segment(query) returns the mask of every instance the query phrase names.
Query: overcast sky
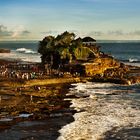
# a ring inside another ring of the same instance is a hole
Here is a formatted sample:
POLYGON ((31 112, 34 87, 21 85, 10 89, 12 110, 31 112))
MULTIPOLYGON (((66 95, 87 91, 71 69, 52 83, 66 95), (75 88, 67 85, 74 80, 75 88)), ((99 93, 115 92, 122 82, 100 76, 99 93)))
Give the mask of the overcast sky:
POLYGON ((90 36, 96 39, 105 39, 114 40, 114 39, 121 40, 121 39, 130 40, 131 39, 140 40, 140 0, 0 0, 0 40, 7 39, 7 40, 16 39, 24 39, 28 40, 37 39, 41 39, 47 35, 55 35, 62 32, 66 31, 75 32, 77 36, 90 36))

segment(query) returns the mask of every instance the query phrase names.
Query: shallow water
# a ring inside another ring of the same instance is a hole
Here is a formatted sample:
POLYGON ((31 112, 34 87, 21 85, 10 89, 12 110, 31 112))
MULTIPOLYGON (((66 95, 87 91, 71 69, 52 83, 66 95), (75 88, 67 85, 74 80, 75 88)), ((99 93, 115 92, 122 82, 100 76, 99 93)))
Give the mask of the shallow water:
POLYGON ((56 140, 59 135, 59 131, 62 127, 71 122, 74 121, 73 115, 73 111, 68 109, 67 107, 63 109, 54 111, 48 116, 44 119, 38 118, 42 116, 42 115, 47 116, 42 112, 38 112, 37 118, 36 119, 36 114, 32 113, 31 114, 25 111, 21 111, 20 114, 15 115, 17 116, 11 116, 8 111, 6 113, 5 109, 3 112, 2 110, 5 106, 14 105, 16 108, 15 103, 18 107, 19 106, 26 104, 27 104, 27 106, 34 102, 42 101, 42 98, 34 97, 31 103, 30 96, 19 96, 1 95, 2 99, 0 104, 3 108, 1 109, 0 116, 0 140, 56 140), (35 115, 35 119, 34 117, 35 115))
POLYGON ((72 106, 70 107, 73 107, 79 112, 74 115, 75 121, 65 126, 59 131, 62 135, 57 139, 60 140, 77 140, 82 139, 89 140, 108 139, 106 140, 111 139, 111 135, 110 136, 109 138, 108 133, 111 133, 115 140, 115 138, 120 137, 127 139, 131 138, 131 139, 135 140, 139 138, 140 140, 140 133, 138 133, 138 130, 140 130, 140 85, 124 86, 107 83, 80 83, 72 85, 74 86, 74 87, 70 89, 70 90, 68 94, 85 94, 90 96, 86 98, 73 99, 72 102, 72 106), (132 132, 136 134, 134 136, 132 132), (115 129, 117 131, 114 131, 114 127, 115 129), (125 135, 122 134, 124 133, 125 135))
POLYGON ((3 130, 5 131, 0 132, 0 140, 56 140, 59 135, 59 134, 58 130, 63 126, 72 121, 73 121, 73 117, 71 116, 64 116, 66 117, 49 118, 47 120, 33 121, 26 121, 18 123, 14 125, 9 129, 3 130))

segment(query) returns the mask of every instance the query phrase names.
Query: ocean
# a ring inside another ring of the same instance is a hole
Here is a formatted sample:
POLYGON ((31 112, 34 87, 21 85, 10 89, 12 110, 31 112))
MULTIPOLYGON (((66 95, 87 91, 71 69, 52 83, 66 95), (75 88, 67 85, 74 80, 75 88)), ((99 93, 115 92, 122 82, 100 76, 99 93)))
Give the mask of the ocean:
MULTIPOLYGON (((70 99, 72 104, 70 107, 78 112, 74 114, 74 121, 62 127, 59 131, 60 136, 56 139, 61 140, 120 140, 140 140, 140 84, 132 85, 126 86, 128 85, 121 85, 109 83, 102 83, 89 82, 85 83, 80 83, 72 84, 69 90, 68 95, 75 95, 82 98, 76 98, 70 99)), ((130 65, 140 66, 140 41, 101 41, 97 44, 101 46, 101 50, 104 52, 113 55, 114 58, 118 59, 123 62, 130 65)), ((37 41, 29 42, 0 42, 0 48, 6 48, 11 50, 11 54, 0 54, 0 58, 13 59, 20 59, 24 61, 40 62, 40 54, 37 53, 38 43, 37 41)), ((15 133, 21 134, 21 132, 17 132, 15 133)))
POLYGON ((107 42, 108 41, 99 43, 99 46, 101 46, 101 49, 102 51, 107 53, 108 54, 114 55, 113 56, 113 57, 127 64, 133 65, 140 66, 140 41, 113 41, 107 42))
POLYGON ((12 60, 17 60, 17 59, 22 61, 35 62, 41 62, 40 55, 37 51, 39 43, 38 41, 10 41, 6 42, 8 41, 2 41, 4 42, 0 42, 0 48, 10 49, 11 51, 11 53, 2 53, 0 54, 0 58, 3 58, 9 60, 7 59, 12 60))
MULTIPOLYGON (((110 54, 115 57, 114 58, 118 59, 123 62, 126 63, 133 65, 137 65, 140 66, 139 64, 140 62, 140 41, 97 41, 97 45, 100 46, 101 46, 101 51, 106 52, 104 53, 110 54)), ((41 55, 37 53, 38 45, 39 45, 39 41, 1 41, 0 44, 0 48, 10 49, 11 51, 11 53, 9 54, 0 54, 0 58, 13 59, 20 59, 23 61, 41 62, 40 56, 41 55)))

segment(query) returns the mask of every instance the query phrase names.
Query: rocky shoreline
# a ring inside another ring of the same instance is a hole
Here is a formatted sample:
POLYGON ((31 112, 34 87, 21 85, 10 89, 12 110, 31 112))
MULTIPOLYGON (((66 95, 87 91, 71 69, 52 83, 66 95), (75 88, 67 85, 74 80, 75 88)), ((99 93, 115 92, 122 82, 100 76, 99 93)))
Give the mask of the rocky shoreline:
MULTIPOLYGON (((71 98, 66 96, 66 94, 69 88, 71 83, 86 81, 86 79, 79 77, 65 77, 61 78, 53 77, 49 77, 46 79, 42 79, 22 80, 18 80, 6 77, 1 77, 0 82, 0 132, 2 133, 6 131, 7 130, 12 130, 13 126, 20 123, 20 122, 33 121, 41 121, 53 119, 53 125, 55 125, 56 120, 60 120, 59 126, 63 125, 62 126, 67 122, 73 121, 73 115, 75 112, 75 110, 69 108, 70 104, 71 106, 70 100, 66 100, 64 99, 71 98), (65 118, 62 122, 61 118, 65 118)), ((14 62, 6 61, 2 61, 1 59, 1 65, 9 65, 7 64, 12 63, 14 62)), ((57 132, 52 132, 54 133, 58 133, 58 129, 57 132)), ((55 127, 57 126, 52 126, 55 127)))
MULTIPOLYGON (((108 82, 120 84, 131 84, 140 83, 140 68, 138 67, 122 65, 118 67, 114 67, 110 69, 106 69, 103 74, 101 73, 95 75, 89 76, 69 75, 69 74, 62 77, 53 76, 48 77, 44 79, 40 79, 18 80, 6 77, 1 77, 0 82, 0 119, 0 132, 5 132, 5 130, 11 130, 13 126, 22 122, 31 121, 41 121, 53 119, 53 124, 54 126, 57 119, 65 118, 65 123, 59 124, 61 127, 67 122, 74 121, 73 115, 76 111, 70 108, 71 103, 70 102, 70 98, 82 98, 80 97, 72 96, 72 97, 67 95, 68 90, 71 84, 72 83, 92 81, 95 82, 108 82)), ((0 60, 0 65, 7 65, 14 62, 0 60)), ((107 66, 110 61, 106 60, 107 66)), ((55 133, 58 132, 59 128, 57 128, 55 133)), ((105 64, 103 67, 105 68, 105 64)), ((96 71, 91 71, 94 72, 96 71)))
MULTIPOLYGON (((69 103, 66 105, 64 99, 71 83, 84 82, 88 81, 97 82, 107 82, 119 84, 126 84, 128 85, 133 84, 140 83, 140 69, 139 67, 131 66, 127 66, 123 64, 123 65, 114 68, 114 67, 110 69, 108 68, 102 73, 101 73, 94 75, 95 71, 91 71, 91 76, 84 76, 86 77, 79 76, 67 75, 62 77, 58 77, 50 76, 45 79, 39 79, 21 80, 5 77, 1 77, 0 84, 0 106, 1 112, 8 112, 8 115, 18 115, 22 112, 32 113, 39 114, 39 112, 43 112, 42 108, 46 108, 45 112, 50 112, 54 110, 58 110, 64 107, 65 105, 69 107, 69 103), (3 101, 4 96, 11 96, 10 99, 3 101), (27 99, 27 102, 25 106, 23 104, 27 99)), ((1 65, 9 65, 7 64, 12 63, 14 62, 0 60, 1 65)), ((107 65, 108 64, 108 60, 106 60, 107 65)))
POLYGON ((86 79, 70 78, 65 78, 61 79, 61 83, 58 78, 53 78, 54 83, 52 83, 51 84, 52 80, 51 78, 49 82, 49 79, 41 83, 37 82, 39 80, 32 80, 33 82, 29 81, 25 82, 24 85, 20 83, 13 85, 13 81, 9 81, 8 79, 1 79, 0 84, 1 82, 0 93, 1 97, 0 108, 1 113, 0 114, 0 137, 1 139, 14 137, 13 139, 15 139, 15 137, 19 137, 19 139, 29 139, 33 138, 44 139, 49 139, 54 140, 58 138, 59 134, 59 130, 64 126, 74 121, 73 115, 78 111, 74 110, 76 109, 70 108, 71 103, 71 99, 76 98, 86 98, 84 97, 67 95, 67 93, 70 87, 71 87, 71 83, 82 82, 86 82, 87 80, 86 79), (39 83, 40 90, 35 89, 34 87, 35 83, 37 84, 39 83), (16 90, 19 85, 22 86, 23 88, 19 91, 16 90), (32 126, 24 126, 26 122, 32 126), (29 131, 36 131, 36 134, 33 134, 33 132, 29 133, 29 131), (22 123, 23 125, 22 127, 20 126, 22 123), (21 134, 21 128, 23 132, 21 134), (45 135, 45 138, 43 136, 41 135, 45 135), (9 85, 11 85, 10 87, 9 89, 9 85), (39 132, 42 131, 42 133, 39 132), (13 131, 14 128, 14 133, 13 131), (26 129, 31 129, 29 130, 26 129))

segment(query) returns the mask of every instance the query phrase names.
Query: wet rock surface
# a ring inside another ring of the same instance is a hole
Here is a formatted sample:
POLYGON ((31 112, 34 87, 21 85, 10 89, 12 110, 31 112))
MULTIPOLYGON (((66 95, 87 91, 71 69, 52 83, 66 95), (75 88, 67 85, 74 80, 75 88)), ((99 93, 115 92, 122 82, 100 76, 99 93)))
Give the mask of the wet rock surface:
POLYGON ((139 125, 138 127, 129 127, 131 126, 124 128, 120 129, 120 127, 117 131, 117 128, 115 128, 110 131, 105 133, 106 137, 105 136, 104 140, 123 140, 121 139, 126 140, 139 140, 140 138, 140 132, 139 134, 140 130, 140 129, 139 125))
POLYGON ((75 120, 73 118, 72 116, 62 116, 60 117, 48 118, 45 120, 36 120, 32 121, 28 120, 22 121, 18 123, 12 125, 9 129, 5 129, 5 130, 0 132, 0 139, 5 140, 38 140, 56 140, 59 135, 59 134, 58 130, 63 126, 75 120))
POLYGON ((63 84, 61 85, 57 84, 59 85, 54 85, 42 86, 39 91, 34 92, 36 91, 32 87, 28 87, 28 89, 23 89, 20 91, 20 95, 16 90, 15 95, 11 94, 2 94, 0 95, 1 99, 0 104, 0 139, 8 140, 12 140, 25 139, 23 140, 35 139, 40 140, 40 139, 44 140, 48 139, 52 140, 57 138, 59 134, 58 130, 63 126, 70 122, 74 121, 73 115, 76 111, 73 109, 68 107, 72 104, 70 102, 70 98, 67 100, 63 100, 66 98, 66 94, 69 87, 69 84, 63 84), (26 93, 28 90, 28 95, 23 93, 26 93), (38 94, 41 96, 37 96, 38 94), (42 94, 45 93, 45 95, 42 94))

